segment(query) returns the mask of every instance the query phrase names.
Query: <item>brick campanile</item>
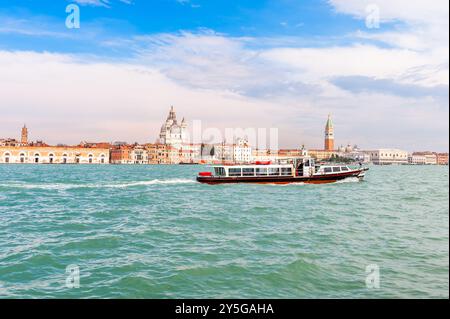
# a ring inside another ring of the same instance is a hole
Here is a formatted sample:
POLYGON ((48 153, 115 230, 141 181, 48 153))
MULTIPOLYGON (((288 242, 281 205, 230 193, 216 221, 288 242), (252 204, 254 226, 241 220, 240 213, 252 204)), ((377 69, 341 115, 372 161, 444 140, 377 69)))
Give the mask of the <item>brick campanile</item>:
POLYGON ((24 125, 21 132, 21 143, 24 145, 28 144, 28 130, 26 126, 27 125, 24 125))
POLYGON ((325 138, 324 149, 328 151, 333 151, 334 149, 334 131, 331 115, 328 115, 328 118, 325 129, 325 138))

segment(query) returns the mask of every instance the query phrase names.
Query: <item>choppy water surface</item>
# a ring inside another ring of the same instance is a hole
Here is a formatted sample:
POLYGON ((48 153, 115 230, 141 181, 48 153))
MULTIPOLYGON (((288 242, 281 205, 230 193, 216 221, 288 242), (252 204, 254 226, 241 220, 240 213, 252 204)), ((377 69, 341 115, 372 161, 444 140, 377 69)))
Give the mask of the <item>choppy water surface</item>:
POLYGON ((342 183, 323 185, 202 185, 194 181, 195 174, 204 168, 197 166, 72 166, 0 165, 0 297, 7 298, 198 298, 282 298, 366 298, 449 297, 449 179, 447 167, 371 167, 364 182, 347 181, 342 183), (380 289, 366 288, 366 266, 374 264, 380 268, 380 289), (80 272, 80 288, 66 288, 66 269, 67 265, 78 265, 80 272))

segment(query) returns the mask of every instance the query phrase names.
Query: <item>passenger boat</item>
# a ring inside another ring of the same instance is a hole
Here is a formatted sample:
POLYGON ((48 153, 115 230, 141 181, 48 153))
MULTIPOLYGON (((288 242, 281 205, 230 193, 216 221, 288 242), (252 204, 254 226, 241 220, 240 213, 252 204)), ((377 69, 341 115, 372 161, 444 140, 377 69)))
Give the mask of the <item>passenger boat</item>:
POLYGON ((285 163, 272 164, 271 162, 255 162, 254 164, 238 165, 219 165, 213 166, 213 172, 200 172, 197 177, 198 182, 209 184, 240 183, 257 183, 278 184, 301 183, 317 184, 324 183, 330 183, 349 178, 363 179, 368 168, 361 167, 357 169, 352 169, 345 165, 338 165, 324 164, 316 165, 313 158, 301 158, 285 163))

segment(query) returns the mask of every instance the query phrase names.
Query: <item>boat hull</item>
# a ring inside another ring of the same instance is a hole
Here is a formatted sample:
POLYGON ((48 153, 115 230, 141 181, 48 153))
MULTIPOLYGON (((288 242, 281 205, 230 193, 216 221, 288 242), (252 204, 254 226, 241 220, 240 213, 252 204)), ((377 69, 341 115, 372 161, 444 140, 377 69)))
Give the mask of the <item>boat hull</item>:
POLYGON ((364 177, 364 173, 369 169, 365 168, 348 172, 334 174, 318 175, 307 177, 279 176, 244 177, 228 177, 206 176, 198 176, 197 181, 201 183, 212 184, 223 184, 246 183, 269 184, 284 184, 297 183, 318 184, 333 183, 344 179, 353 177, 362 180, 364 177))

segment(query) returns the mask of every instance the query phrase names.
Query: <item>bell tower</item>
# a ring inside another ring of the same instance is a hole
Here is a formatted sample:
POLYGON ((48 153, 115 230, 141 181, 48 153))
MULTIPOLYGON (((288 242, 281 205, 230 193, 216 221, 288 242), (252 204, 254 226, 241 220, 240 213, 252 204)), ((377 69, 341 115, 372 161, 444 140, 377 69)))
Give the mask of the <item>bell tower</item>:
POLYGON ((333 151, 334 149, 334 129, 331 117, 331 115, 328 115, 328 118, 325 129, 325 140, 324 147, 326 151, 333 151))
POLYGON ((21 131, 21 142, 23 145, 27 145, 28 143, 28 130, 26 126, 27 125, 24 125, 21 131))

